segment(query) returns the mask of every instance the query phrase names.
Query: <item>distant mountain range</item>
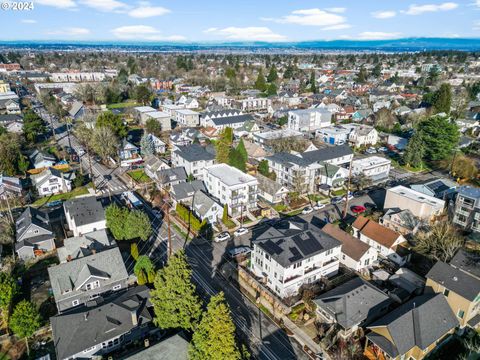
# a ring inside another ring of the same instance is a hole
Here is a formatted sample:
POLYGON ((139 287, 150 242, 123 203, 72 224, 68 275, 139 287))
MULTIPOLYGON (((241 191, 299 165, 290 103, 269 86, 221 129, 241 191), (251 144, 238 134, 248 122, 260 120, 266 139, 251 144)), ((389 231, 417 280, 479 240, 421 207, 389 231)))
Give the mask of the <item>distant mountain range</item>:
POLYGON ((347 52, 360 51, 403 52, 439 50, 480 51, 480 39, 466 38, 404 38, 406 39, 382 40, 324 40, 314 41, 270 43, 266 42, 128 42, 104 41, 0 41, 0 49, 10 48, 46 50, 105 49, 117 49, 125 51, 154 51, 158 52, 187 51, 193 52, 198 51, 249 52, 295 52, 318 51, 343 51, 347 52))

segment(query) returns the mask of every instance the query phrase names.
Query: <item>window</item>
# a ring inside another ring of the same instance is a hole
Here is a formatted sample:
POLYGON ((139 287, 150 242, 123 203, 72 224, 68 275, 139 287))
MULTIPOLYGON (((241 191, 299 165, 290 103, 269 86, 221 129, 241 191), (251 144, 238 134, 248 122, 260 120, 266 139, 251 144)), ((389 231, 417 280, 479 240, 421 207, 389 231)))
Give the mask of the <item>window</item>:
POLYGON ((368 266, 369 264, 369 260, 371 259, 366 259, 364 263, 365 266, 368 266))
POLYGON ((301 260, 300 262, 294 264, 293 267, 295 269, 299 268, 299 266, 300 268, 302 264, 301 260))
POLYGON ((117 290, 121 289, 121 285, 119 284, 114 286, 113 285, 113 290, 117 290))
POLYGON ((79 300, 77 299, 72 301, 72 306, 78 306, 79 304, 79 300))
POLYGON ((457 316, 461 319, 463 319, 464 315, 465 314, 463 310, 459 310, 457 314, 457 316))
POLYGON ((445 288, 443 291, 443 293, 447 298, 449 294, 449 290, 445 288))
POLYGON ((270 260, 270 256, 267 254, 265 254, 265 256, 266 260, 270 260))
POLYGON ((86 284, 86 290, 90 290, 95 289, 100 287, 100 283, 97 279, 96 281, 86 284))

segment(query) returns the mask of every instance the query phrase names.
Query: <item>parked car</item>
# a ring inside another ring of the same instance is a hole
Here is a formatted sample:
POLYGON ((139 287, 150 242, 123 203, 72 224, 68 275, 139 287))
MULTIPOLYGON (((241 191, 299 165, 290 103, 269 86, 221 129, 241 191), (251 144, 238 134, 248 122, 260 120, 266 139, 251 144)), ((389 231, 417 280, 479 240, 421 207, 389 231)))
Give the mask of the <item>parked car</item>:
POLYGON ((319 203, 317 204, 312 208, 315 210, 320 210, 324 208, 325 208, 326 205, 324 204, 319 203))
POLYGON ((372 211, 376 211, 377 209, 376 205, 372 203, 365 203, 364 206, 366 209, 367 210, 372 211))
POLYGON ((353 197, 357 198, 362 196, 366 194, 368 192, 361 190, 353 192, 353 197))
POLYGON ((334 196, 331 200, 331 204, 337 204, 343 201, 344 199, 343 197, 337 196, 335 198, 334 196))
POLYGON ((240 236, 248 233, 248 229, 244 227, 242 227, 238 228, 238 229, 234 231, 234 236, 240 236))
POLYGON ((302 211, 302 214, 309 214, 313 212, 313 208, 309 206, 305 207, 302 211))
POLYGON ((234 258, 240 255, 246 255, 250 253, 251 253, 251 249, 247 246, 239 246, 229 250, 228 253, 231 258, 234 258))
POLYGON ((353 193, 349 193, 347 196, 348 201, 352 200, 354 197, 352 194, 353 193))
POLYGON ((375 148, 371 147, 367 149, 366 148, 365 153, 370 154, 376 154, 377 152, 377 150, 375 148))
POLYGON ((217 242, 221 242, 226 241, 230 239, 230 233, 226 231, 219 233, 216 237, 215 235, 214 241, 217 242))
POLYGON ((78 150, 78 155, 81 156, 82 156, 86 153, 84 149, 80 148, 78 150))
POLYGON ((384 153, 388 151, 388 148, 386 147, 381 147, 377 150, 380 152, 383 152, 384 153))
POLYGON ((351 207, 351 211, 356 214, 362 213, 366 211, 366 208, 364 206, 358 205, 356 205, 351 207))

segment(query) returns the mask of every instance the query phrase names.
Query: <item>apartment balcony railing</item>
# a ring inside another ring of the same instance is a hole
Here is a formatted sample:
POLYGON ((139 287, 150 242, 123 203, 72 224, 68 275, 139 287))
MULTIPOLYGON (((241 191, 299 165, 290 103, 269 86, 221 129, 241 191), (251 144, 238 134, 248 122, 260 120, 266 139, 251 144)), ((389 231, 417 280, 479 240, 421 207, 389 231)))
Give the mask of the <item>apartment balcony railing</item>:
POLYGON ((286 284, 298 279, 302 277, 304 275, 300 274, 298 274, 293 276, 292 276, 288 278, 285 278, 283 282, 283 284, 286 284))
POLYGON ((304 273, 307 274, 313 272, 313 271, 321 269, 321 267, 316 265, 310 268, 306 269, 304 273))
POLYGON ((462 208, 457 208, 455 212, 458 214, 465 215, 463 216, 468 216, 470 215, 470 211, 467 210, 462 208))
POLYGON ((323 262, 323 267, 327 266, 339 261, 337 257, 334 257, 332 258, 328 261, 324 263, 323 262))

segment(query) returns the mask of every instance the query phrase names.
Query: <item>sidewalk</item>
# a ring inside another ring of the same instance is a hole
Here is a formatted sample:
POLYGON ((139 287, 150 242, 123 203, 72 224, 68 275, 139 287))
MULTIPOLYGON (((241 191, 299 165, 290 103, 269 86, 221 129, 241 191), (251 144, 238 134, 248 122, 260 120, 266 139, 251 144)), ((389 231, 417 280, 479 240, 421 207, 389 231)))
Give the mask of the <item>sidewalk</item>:
POLYGON ((282 320, 284 326, 292 333, 295 340, 303 346, 308 348, 316 354, 323 354, 323 359, 330 360, 329 355, 323 351, 321 347, 316 343, 302 330, 287 317, 289 316, 283 316, 281 320, 282 320))

